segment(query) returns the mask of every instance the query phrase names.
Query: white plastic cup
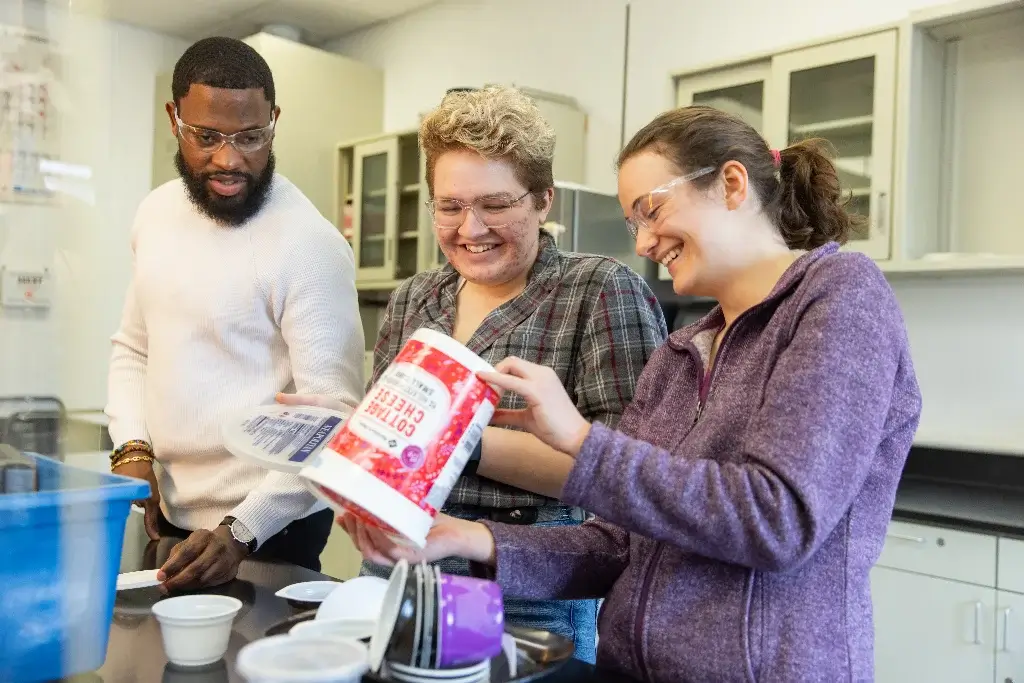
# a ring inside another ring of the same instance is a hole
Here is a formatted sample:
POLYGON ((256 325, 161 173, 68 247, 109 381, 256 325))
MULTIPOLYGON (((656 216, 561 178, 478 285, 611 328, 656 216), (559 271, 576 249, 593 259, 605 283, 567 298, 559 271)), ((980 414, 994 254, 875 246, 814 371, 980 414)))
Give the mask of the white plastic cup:
POLYGON ((415 332, 343 427, 300 473, 312 491, 341 514, 349 514, 390 534, 397 540, 422 548, 438 510, 443 506, 500 402, 500 392, 477 377, 478 372, 493 371, 493 367, 453 338, 424 328, 415 332))
POLYGON ((367 647, 355 640, 335 637, 296 637, 285 634, 262 639, 248 644, 239 652, 236 662, 237 672, 249 683, 358 683, 369 667, 367 647))
POLYGON ((162 600, 153 605, 152 612, 159 624, 165 653, 170 664, 181 667, 199 667, 209 665, 221 659, 227 650, 234 619, 243 603, 234 597, 206 594, 181 596, 162 600))

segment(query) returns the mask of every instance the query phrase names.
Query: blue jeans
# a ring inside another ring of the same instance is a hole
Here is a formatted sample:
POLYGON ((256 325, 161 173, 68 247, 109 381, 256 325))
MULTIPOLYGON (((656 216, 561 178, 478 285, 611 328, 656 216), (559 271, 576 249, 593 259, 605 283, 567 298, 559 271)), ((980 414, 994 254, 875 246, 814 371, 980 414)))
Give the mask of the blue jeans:
MULTIPOLYGON (((504 607, 506 624, 543 630, 558 634, 573 640, 575 647, 574 658, 593 664, 596 659, 598 600, 560 600, 538 601, 505 598, 504 607)), ((468 562, 459 558, 448 558, 437 563, 445 574, 469 575, 468 562)), ((360 573, 388 578, 391 569, 364 562, 360 573)), ((575 525, 581 523, 573 519, 560 519, 552 521, 539 522, 533 525, 537 527, 554 527, 575 525)))

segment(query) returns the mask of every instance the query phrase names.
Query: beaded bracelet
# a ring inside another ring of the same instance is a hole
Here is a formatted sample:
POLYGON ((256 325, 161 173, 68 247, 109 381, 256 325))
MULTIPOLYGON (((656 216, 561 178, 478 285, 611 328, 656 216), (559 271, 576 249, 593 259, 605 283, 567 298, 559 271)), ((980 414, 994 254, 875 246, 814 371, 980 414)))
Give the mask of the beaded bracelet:
POLYGON ((148 442, 141 440, 130 440, 113 450, 110 456, 111 464, 120 458, 130 452, 139 451, 146 453, 152 456, 154 454, 152 446, 148 442))
POLYGON ((112 472, 123 465, 135 462, 147 462, 152 463, 155 459, 150 455, 136 455, 134 456, 130 456, 124 457, 116 461, 111 464, 111 470, 112 472))

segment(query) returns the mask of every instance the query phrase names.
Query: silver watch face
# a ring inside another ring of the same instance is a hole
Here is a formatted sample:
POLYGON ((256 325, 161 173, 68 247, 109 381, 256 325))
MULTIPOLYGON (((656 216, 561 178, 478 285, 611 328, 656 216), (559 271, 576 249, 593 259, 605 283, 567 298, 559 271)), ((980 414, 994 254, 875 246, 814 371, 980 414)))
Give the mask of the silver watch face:
POLYGON ((231 523, 230 528, 231 533, 234 539, 242 544, 247 545, 253 541, 255 537, 241 522, 242 521, 236 519, 231 523))

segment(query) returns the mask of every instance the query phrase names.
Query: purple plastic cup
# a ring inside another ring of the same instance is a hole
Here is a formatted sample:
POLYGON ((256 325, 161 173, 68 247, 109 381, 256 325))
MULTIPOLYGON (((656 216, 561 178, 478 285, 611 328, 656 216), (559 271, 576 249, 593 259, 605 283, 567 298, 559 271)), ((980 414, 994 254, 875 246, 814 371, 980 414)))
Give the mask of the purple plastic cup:
POLYGON ((504 617, 502 590, 495 582, 463 576, 441 574, 439 590, 438 620, 440 657, 439 664, 441 668, 451 668, 476 663, 502 654, 502 635, 504 631, 504 617))

